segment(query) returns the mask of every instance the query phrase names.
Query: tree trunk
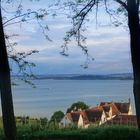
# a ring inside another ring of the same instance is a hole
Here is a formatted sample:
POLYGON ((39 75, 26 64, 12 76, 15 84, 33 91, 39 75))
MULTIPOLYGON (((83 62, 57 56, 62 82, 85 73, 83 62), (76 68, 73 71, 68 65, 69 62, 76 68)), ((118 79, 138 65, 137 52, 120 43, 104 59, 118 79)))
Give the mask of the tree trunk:
POLYGON ((136 0, 127 0, 128 10, 128 22, 130 33, 130 41, 131 51, 132 61, 133 71, 134 79, 133 90, 135 102, 136 112, 138 124, 139 131, 140 133, 140 32, 139 17, 139 13, 138 8, 136 2, 136 0))
POLYGON ((4 130, 5 134, 6 140, 15 140, 16 138, 16 126, 13 107, 12 94, 11 87, 10 70, 8 61, 8 57, 6 47, 5 41, 3 28, 2 19, 1 8, 0 10, 0 87, 1 97, 2 113, 4 130))

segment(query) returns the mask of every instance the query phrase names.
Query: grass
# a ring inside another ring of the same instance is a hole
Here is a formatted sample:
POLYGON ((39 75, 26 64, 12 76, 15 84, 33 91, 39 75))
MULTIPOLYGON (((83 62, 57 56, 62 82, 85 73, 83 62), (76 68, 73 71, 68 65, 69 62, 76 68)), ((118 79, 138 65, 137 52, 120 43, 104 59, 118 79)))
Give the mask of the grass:
MULTIPOLYGON (((36 125, 37 126, 30 126, 24 125, 26 126, 22 126, 18 127, 18 137, 17 135, 18 140, 138 140, 140 139, 137 128, 136 127, 126 126, 109 126, 95 127, 87 129, 72 129, 74 128, 61 129, 51 130, 46 128, 42 128, 36 125)), ((1 128, 0 131, 0 140, 4 140, 3 130, 1 128)))
MULTIPOLYGON (((25 124, 23 125, 19 120, 21 119, 16 119, 17 123, 17 140, 140 140, 140 136, 139 136, 137 127, 131 126, 115 126, 117 125, 111 126, 99 126, 101 127, 94 126, 90 128, 86 129, 77 129, 74 127, 69 128, 65 129, 57 129, 59 128, 53 125, 47 126, 40 126, 40 124, 39 120, 30 118, 30 123, 25 124)), ((3 131, 1 117, 0 119, 0 140, 4 140, 4 133, 3 131)))

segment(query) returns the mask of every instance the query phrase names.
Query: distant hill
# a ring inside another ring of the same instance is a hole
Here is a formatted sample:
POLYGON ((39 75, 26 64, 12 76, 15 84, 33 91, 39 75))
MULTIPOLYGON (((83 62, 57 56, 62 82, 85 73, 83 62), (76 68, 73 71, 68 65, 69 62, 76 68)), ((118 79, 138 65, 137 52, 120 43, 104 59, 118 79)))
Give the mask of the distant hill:
MULTIPOLYGON (((131 73, 122 73, 118 74, 114 74, 100 75, 92 75, 88 74, 90 75, 83 74, 85 75, 80 74, 82 75, 78 74, 64 74, 48 75, 36 75, 36 79, 41 79, 39 80, 43 79, 47 79, 62 80, 132 80, 133 78, 133 74, 131 73)), ((22 78, 22 76, 20 75, 12 75, 12 78, 22 78)))
POLYGON ((47 79, 62 80, 132 80, 133 78, 133 77, 132 73, 123 73, 121 74, 116 74, 100 75, 87 75, 73 74, 69 74, 53 75, 37 75, 37 79, 47 79))

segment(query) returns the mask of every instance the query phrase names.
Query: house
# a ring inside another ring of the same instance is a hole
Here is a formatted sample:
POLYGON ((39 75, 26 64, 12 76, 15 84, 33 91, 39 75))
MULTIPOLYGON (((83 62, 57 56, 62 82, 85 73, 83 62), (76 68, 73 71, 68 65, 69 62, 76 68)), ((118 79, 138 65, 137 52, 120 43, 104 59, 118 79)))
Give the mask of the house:
POLYGON ((121 114, 120 113, 115 104, 113 103, 107 103, 103 104, 103 102, 100 106, 102 107, 106 115, 107 120, 109 120, 116 116, 117 114, 121 114))
POLYGON ((132 112, 132 108, 130 103, 114 103, 118 110, 119 110, 120 114, 125 115, 132 115, 133 113, 132 112))
POLYGON ((73 112, 67 113, 61 121, 59 125, 60 125, 61 128, 64 127, 77 126, 79 128, 83 128, 84 126, 84 119, 82 115, 81 111, 75 111, 77 112, 73 112))
POLYGON ((82 117, 83 123, 83 128, 88 128, 90 124, 89 125, 89 121, 87 117, 86 110, 81 110, 80 112, 82 117))
POLYGON ((117 115, 112 119, 107 121, 105 124, 110 125, 132 125, 130 126, 134 125, 132 126, 137 126, 137 120, 136 115, 117 115))
POLYGON ((67 113, 61 121, 60 120, 59 127, 62 128, 69 127, 73 125, 71 115, 70 113, 67 113))
POLYGON ((127 115, 132 115, 133 114, 132 111, 132 107, 130 102, 130 98, 128 102, 120 102, 122 103, 118 102, 102 102, 101 101, 100 106, 104 106, 111 105, 113 110, 112 111, 113 114, 111 115, 116 115, 114 114, 118 115, 116 114, 127 115))
POLYGON ((105 113, 103 109, 104 108, 97 106, 99 107, 94 107, 84 110, 77 111, 73 112, 67 113, 63 119, 62 119, 60 123, 60 127, 68 127, 73 125, 78 127, 79 128, 87 128, 91 125, 100 125, 107 121, 105 113))
POLYGON ((101 102, 100 105, 83 110, 74 111, 67 113, 63 119, 61 120, 60 125, 62 127, 77 126, 75 127, 82 128, 87 128, 92 125, 96 125, 109 124, 125 124, 129 125, 130 124, 135 125, 137 124, 136 117, 135 115, 132 115, 132 109, 131 104, 129 99, 129 102, 101 102))
POLYGON ((93 107, 85 110, 85 113, 88 119, 90 125, 100 125, 106 122, 107 120, 106 115, 102 107, 100 106, 95 106, 97 107, 93 107))

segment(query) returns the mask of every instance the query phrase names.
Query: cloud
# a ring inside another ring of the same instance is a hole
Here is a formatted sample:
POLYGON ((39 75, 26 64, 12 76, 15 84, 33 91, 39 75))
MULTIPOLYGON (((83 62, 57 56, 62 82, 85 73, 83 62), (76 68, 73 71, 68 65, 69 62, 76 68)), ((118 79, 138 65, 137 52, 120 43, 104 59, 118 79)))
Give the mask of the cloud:
POLYGON ((52 25, 48 26, 51 28, 49 29, 55 29, 60 30, 66 28, 66 29, 72 26, 69 24, 55 24, 57 25, 52 25))
MULTIPOLYGON (((70 56, 66 57, 59 54, 62 50, 61 46, 63 43, 63 38, 65 34, 71 27, 70 20, 66 19, 64 15, 60 15, 55 18, 48 16, 42 23, 43 26, 48 25, 51 30, 47 32, 49 36, 53 41, 51 42, 47 41, 42 33, 42 31, 38 25, 35 21, 33 21, 18 28, 15 26, 12 28, 9 27, 7 31, 10 33, 16 32, 21 35, 17 38, 13 39, 13 41, 17 41, 19 45, 15 48, 19 51, 28 51, 34 49, 39 50, 39 53, 29 57, 29 61, 34 61, 37 65, 36 69, 34 71, 37 73, 51 73, 55 74, 62 73, 86 73, 90 74, 101 73, 99 74, 108 73, 127 72, 132 71, 131 64, 130 50, 129 39, 129 33, 125 29, 121 27, 105 26, 99 26, 96 28, 92 22, 88 23, 89 28, 83 34, 87 37, 86 44, 88 48, 90 56, 94 57, 96 61, 91 61, 88 69, 84 69, 79 66, 85 63, 86 57, 83 51, 79 48, 74 40, 69 44, 68 52, 70 56)), ((104 22, 105 18, 105 15, 101 15, 100 17, 104 22)), ((41 1, 39 7, 44 3, 41 1)), ((37 4, 34 8, 38 8, 37 4)), ((29 6, 32 4, 30 2, 29 6)))

